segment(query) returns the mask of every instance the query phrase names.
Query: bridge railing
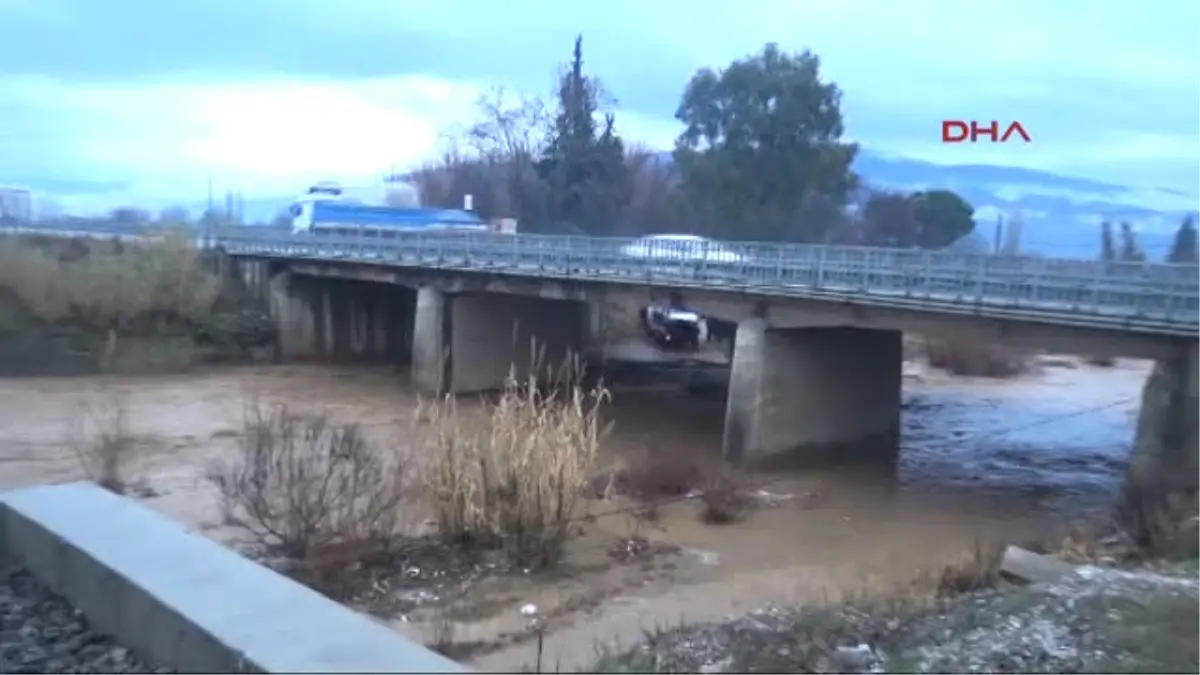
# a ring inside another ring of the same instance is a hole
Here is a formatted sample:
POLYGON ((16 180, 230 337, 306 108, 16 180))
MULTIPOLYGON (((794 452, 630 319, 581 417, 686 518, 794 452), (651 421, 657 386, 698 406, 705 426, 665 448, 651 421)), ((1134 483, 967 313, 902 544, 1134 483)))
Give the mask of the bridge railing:
POLYGON ((1200 308, 1200 273, 1195 265, 1016 258, 974 254, 841 246, 720 242, 706 247, 689 242, 547 235, 513 235, 488 233, 404 232, 388 237, 285 237, 246 232, 243 228, 219 234, 219 241, 231 250, 249 253, 332 259, 350 258, 404 265, 470 270, 506 271, 534 276, 639 281, 654 284, 748 289, 763 293, 852 297, 880 296, 929 304, 973 305, 1038 311, 1106 322, 1142 322, 1181 327, 1196 326, 1200 308))
MULTIPOLYGON (((411 266, 500 271, 534 276, 644 282, 650 284, 745 289, 760 293, 856 299, 875 297, 911 304, 972 306, 1055 315, 1085 322, 1151 324, 1176 331, 1197 330, 1200 307, 1200 270, 1194 265, 1029 258, 889 248, 744 242, 710 242, 546 235, 414 231, 344 237, 296 236, 266 228, 229 227, 196 233, 199 246, 222 246, 234 252, 322 259, 354 259, 411 266)), ((17 229, 65 236, 146 237, 144 227, 112 223, 99 228, 94 222, 72 221, 45 226, 39 223, 17 229)))

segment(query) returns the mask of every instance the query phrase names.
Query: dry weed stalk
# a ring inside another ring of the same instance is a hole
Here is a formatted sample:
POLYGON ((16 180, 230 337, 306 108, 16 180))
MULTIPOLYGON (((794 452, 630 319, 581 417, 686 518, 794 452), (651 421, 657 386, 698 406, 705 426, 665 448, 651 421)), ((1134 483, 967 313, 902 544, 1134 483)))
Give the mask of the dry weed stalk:
POLYGON ((79 401, 72 417, 72 437, 69 444, 79 461, 86 476, 95 483, 117 494, 123 494, 128 486, 125 473, 136 439, 130 431, 125 393, 117 389, 105 389, 92 399, 79 401))
POLYGON ((229 519, 246 527, 264 544, 290 557, 303 560, 336 559, 339 566, 346 566, 348 553, 359 562, 385 554, 402 534, 411 476, 406 452, 381 452, 364 439, 357 424, 333 425, 325 415, 298 415, 282 404, 268 407, 255 403, 248 405, 238 456, 232 463, 211 469, 208 477, 220 491, 229 519))
POLYGON ((497 402, 490 404, 477 424, 452 396, 421 403, 416 418, 416 428, 428 449, 430 462, 423 481, 441 536, 452 541, 501 548, 515 564, 536 568, 553 566, 561 558, 595 463, 602 436, 607 432, 599 413, 609 394, 600 384, 588 391, 561 378, 553 389, 544 390, 533 375, 522 382, 510 375, 497 402))

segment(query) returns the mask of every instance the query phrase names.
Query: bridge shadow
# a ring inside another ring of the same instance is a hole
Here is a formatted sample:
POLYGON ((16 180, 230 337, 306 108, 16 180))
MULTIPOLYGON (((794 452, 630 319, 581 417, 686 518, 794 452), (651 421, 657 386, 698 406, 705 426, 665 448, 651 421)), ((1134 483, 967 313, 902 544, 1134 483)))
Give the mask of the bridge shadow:
MULTIPOLYGON (((1046 424, 1044 420, 1068 415, 1063 410, 1086 404, 1079 395, 1070 405, 1060 398, 1075 380, 1089 383, 1091 397, 1135 395, 1140 385, 1140 371, 1115 369, 1056 371, 1025 379, 991 380, 976 378, 905 378, 899 433, 863 441, 852 446, 807 447, 776 456, 769 462, 739 468, 754 484, 786 481, 791 477, 825 477, 841 484, 954 501, 1018 505, 1060 513, 1103 508, 1118 491, 1128 463, 1137 403, 1046 424)), ((603 373, 613 395, 608 415, 615 427, 610 449, 613 455, 650 452, 703 463, 721 459, 729 367, 701 364, 666 364, 662 362, 609 361, 603 373)))

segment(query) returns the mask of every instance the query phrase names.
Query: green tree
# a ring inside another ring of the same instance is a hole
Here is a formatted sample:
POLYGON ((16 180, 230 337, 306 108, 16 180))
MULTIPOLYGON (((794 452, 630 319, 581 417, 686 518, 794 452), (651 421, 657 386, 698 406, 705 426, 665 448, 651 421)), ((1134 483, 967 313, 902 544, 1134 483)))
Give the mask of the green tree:
POLYGON ((1197 232, 1193 217, 1189 215, 1184 218, 1176 232, 1172 245, 1166 260, 1171 263, 1187 263, 1196 264, 1200 259, 1200 252, 1198 248, 1197 232))
POLYGON ((1105 261, 1111 261, 1116 260, 1116 245, 1111 222, 1103 221, 1101 224, 1101 259, 1105 261))
POLYGON ((614 115, 604 115, 601 126, 597 119, 602 87, 597 79, 585 75, 583 70, 582 35, 575 40, 572 62, 560 78, 558 96, 558 108, 548 144, 539 165, 539 173, 549 186, 551 218, 576 226, 589 234, 600 235, 612 231, 630 191, 629 169, 625 163, 623 143, 616 133, 614 115))
POLYGON ((1123 221, 1120 225, 1120 236, 1121 240, 1120 253, 1120 260, 1127 262, 1141 262, 1146 260, 1146 257, 1140 246, 1136 232, 1131 224, 1123 221))
POLYGON ((948 190, 937 189, 917 192, 908 197, 913 204, 913 216, 918 228, 915 245, 925 249, 941 249, 950 245, 974 231, 974 208, 965 200, 957 194, 948 190))
POLYGON ((759 54, 737 60, 721 71, 699 70, 686 86, 675 117, 686 126, 676 143, 675 160, 697 229, 718 236, 740 239, 826 241, 836 224, 830 216, 840 211, 858 180, 850 169, 858 146, 840 141, 844 131, 840 108, 841 92, 834 83, 821 81, 819 58, 807 50, 798 54, 785 54, 774 44, 767 44, 759 54))
POLYGON ((907 196, 899 193, 885 192, 872 193, 865 203, 860 215, 860 234, 857 242, 865 245, 910 248, 916 245, 919 228, 915 213, 915 203, 907 196))
POLYGON ((929 190, 907 195, 883 192, 873 194, 868 199, 861 213, 859 241, 864 244, 908 248, 942 249, 963 238, 974 230, 974 208, 955 193, 945 190, 929 190))

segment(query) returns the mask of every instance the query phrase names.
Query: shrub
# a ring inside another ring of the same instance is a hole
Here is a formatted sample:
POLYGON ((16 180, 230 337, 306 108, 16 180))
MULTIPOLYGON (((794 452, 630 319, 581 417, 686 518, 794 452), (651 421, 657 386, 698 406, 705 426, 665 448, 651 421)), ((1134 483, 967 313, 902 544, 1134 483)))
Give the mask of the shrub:
POLYGON ((1030 352, 1003 345, 982 343, 966 338, 928 340, 925 347, 927 359, 931 366, 943 369, 956 375, 994 377, 1009 377, 1028 371, 1032 362, 1030 352))
POLYGON ((1176 560, 1197 558, 1200 554, 1200 504, 1197 499, 1197 491, 1194 486, 1178 485, 1165 480, 1150 482, 1129 482, 1117 514, 1118 523, 1127 539, 1142 555, 1176 560))
POLYGON ((238 456, 231 464, 213 467, 208 476, 220 492, 227 520, 245 526, 265 545, 289 557, 302 560, 330 560, 344 567, 351 557, 354 562, 390 551, 401 535, 411 476, 405 453, 380 451, 365 440, 356 424, 334 425, 323 415, 299 415, 282 405, 267 408, 252 404, 244 422, 238 456))
POLYGON ((430 460, 423 479, 440 535, 448 541, 500 548, 512 562, 523 567, 544 568, 555 565, 564 554, 604 431, 599 414, 609 395, 600 384, 589 390, 574 385, 543 392, 533 377, 523 383, 510 376, 497 402, 487 404, 481 417, 474 417, 450 396, 422 404, 416 417, 416 429, 424 438, 430 460))
POLYGON ((166 233, 154 241, 131 244, 92 242, 83 244, 86 255, 73 250, 69 244, 59 256, 48 246, 38 246, 28 241, 9 237, 0 239, 0 288, 10 289, 37 318, 47 322, 74 319, 96 329, 121 331, 157 315, 170 315, 195 323, 207 318, 218 296, 218 280, 201 265, 199 252, 184 234, 166 233))
POLYGON ((722 467, 714 467, 707 472, 700 497, 700 506, 699 516, 702 521, 709 524, 726 524, 740 521, 752 503, 730 469, 722 467))
POLYGON ((103 391, 95 400, 81 401, 71 417, 73 426, 70 444, 88 479, 117 494, 123 494, 127 487, 126 467, 134 448, 135 439, 129 428, 126 402, 123 394, 116 390, 103 391))

